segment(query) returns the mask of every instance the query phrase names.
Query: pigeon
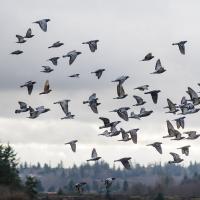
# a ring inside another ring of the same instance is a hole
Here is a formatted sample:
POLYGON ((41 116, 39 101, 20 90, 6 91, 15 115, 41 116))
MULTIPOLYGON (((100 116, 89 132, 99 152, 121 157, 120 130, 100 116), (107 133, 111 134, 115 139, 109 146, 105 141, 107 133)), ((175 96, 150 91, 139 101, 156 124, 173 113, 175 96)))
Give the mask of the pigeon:
POLYGON ((79 78, 79 75, 81 74, 72 74, 74 75, 70 75, 69 77, 74 78, 79 78))
POLYGON ((178 45, 179 49, 181 54, 185 55, 185 43, 188 41, 181 41, 177 43, 172 43, 172 45, 178 45))
POLYGON ((51 110, 48 108, 43 107, 45 106, 38 106, 40 107, 36 107, 35 110, 39 112, 39 114, 45 113, 51 110))
POLYGON ((73 152, 76 152, 76 143, 79 141, 77 140, 72 140, 72 141, 65 143, 65 145, 68 144, 70 145, 73 152))
POLYGON ((153 53, 148 53, 144 58, 142 61, 148 61, 154 58, 155 57, 151 54, 153 53))
POLYGON ((50 46, 47 48, 56 48, 61 46, 65 44, 63 43, 62 43, 59 41, 58 41, 54 43, 50 46))
POLYGON ((123 76, 125 75, 121 76, 111 82, 118 82, 120 85, 124 83, 129 77, 130 76, 123 76))
POLYGON ((25 84, 20 86, 21 88, 26 87, 27 87, 28 91, 28 94, 31 95, 33 88, 33 87, 36 82, 34 81, 29 81, 25 83, 25 84))
POLYGON ((168 161, 169 164, 175 163, 179 163, 183 161, 183 159, 181 159, 179 155, 175 153, 171 152, 170 153, 173 157, 173 161, 168 161))
POLYGON ((106 69, 99 69, 90 73, 94 73, 97 77, 99 80, 100 78, 105 70, 106 69))
POLYGON ((29 111, 29 109, 26 103, 21 101, 19 101, 18 104, 20 105, 20 109, 16 109, 15 111, 16 115, 18 113, 25 112, 29 111))
POLYGON ((145 101, 139 96, 133 95, 133 96, 137 102, 135 105, 132 106, 138 106, 143 105, 147 102, 145 101))
POLYGON ((129 135, 124 129, 120 128, 120 131, 122 135, 122 139, 117 141, 122 141, 126 142, 132 139, 129 137, 129 135))
POLYGON ((185 123, 184 121, 185 117, 181 117, 173 120, 176 121, 176 125, 179 130, 180 127, 184 129, 185 123))
POLYGON ((43 71, 40 72, 49 73, 55 70, 48 66, 42 66, 43 70, 43 71))
POLYGON ((97 161, 102 158, 98 156, 95 148, 93 148, 91 156, 91 159, 88 159, 87 162, 92 161, 97 161))
POLYGON ((161 144, 163 143, 159 142, 155 142, 151 144, 146 145, 149 146, 153 146, 161 155, 162 153, 162 149, 161 144))
POLYGON ((83 44, 88 44, 91 52, 95 52, 97 49, 97 43, 100 41, 98 40, 93 40, 85 42, 81 43, 83 44))
POLYGON ((173 126, 169 120, 166 121, 167 123, 168 135, 167 136, 163 136, 163 138, 174 137, 175 135, 174 131, 175 131, 174 127, 173 126))
POLYGON ((189 154, 189 148, 192 146, 188 145, 186 146, 184 146, 176 149, 181 149, 183 155, 184 153, 187 157, 189 154))
POLYGON ((98 114, 98 111, 97 106, 101 104, 102 103, 99 103, 97 102, 98 98, 96 98, 96 93, 93 93, 89 98, 89 100, 87 101, 83 101, 83 104, 89 103, 89 105, 91 109, 94 113, 98 114))
POLYGON ((179 109, 178 110, 176 104, 171 101, 171 100, 167 98, 167 100, 168 106, 164 107, 165 108, 169 108, 169 111, 165 113, 171 113, 176 114, 177 111, 178 113, 179 109))
POLYGON ((200 108, 195 108, 193 105, 193 108, 189 108, 188 106, 184 107, 181 107, 182 114, 181 112, 182 115, 191 114, 197 113, 200 109, 200 108))
POLYGON ((69 60, 69 65, 71 65, 75 60, 78 55, 82 53, 75 50, 74 50, 69 52, 65 55, 63 55, 63 58, 67 57, 71 58, 69 60))
POLYGON ((71 100, 61 100, 63 101, 54 102, 54 104, 60 104, 60 105, 62 109, 65 114, 65 117, 61 118, 62 119, 73 119, 75 115, 72 115, 70 111, 69 113, 68 104, 70 101, 71 100))
POLYGON ((125 169, 131 169, 131 160, 130 162, 131 157, 126 157, 116 160, 114 160, 114 162, 118 162, 118 161, 122 163, 125 169))
POLYGON ((57 66, 58 62, 58 59, 61 57, 53 57, 47 60, 50 61, 51 61, 53 65, 57 66))
POLYGON ((123 120, 128 121, 129 117, 128 119, 128 115, 127 111, 131 108, 127 107, 122 107, 118 109, 115 109, 112 111, 109 112, 116 112, 120 118, 125 119, 123 120))
POLYGON ((153 90, 151 91, 143 93, 146 94, 151 94, 152 99, 154 104, 157 104, 158 97, 158 93, 162 91, 158 90, 153 90))
POLYGON ((139 130, 139 128, 134 128, 136 129, 132 129, 126 132, 129 133, 134 144, 137 144, 137 133, 139 130))
POLYGON ((141 108, 140 112, 139 117, 140 118, 148 116, 154 112, 152 110, 148 111, 147 112, 145 108, 141 108))
POLYGON ((155 70, 153 73, 150 74, 160 74, 165 72, 167 70, 162 67, 160 59, 158 59, 156 63, 155 70))
POLYGON ((140 120, 140 118, 139 114, 136 114, 132 111, 130 114, 129 118, 137 119, 140 120))
POLYGON ((40 106, 35 109, 33 109, 33 108, 29 106, 29 109, 30 113, 29 111, 30 116, 28 118, 34 119, 38 117, 40 114, 45 113, 49 111, 50 111, 50 109, 43 107, 45 106, 40 106))
POLYGON ((176 138, 170 140, 178 140, 176 141, 184 139, 185 137, 184 138, 178 130, 173 130, 174 134, 174 137, 176 138))
POLYGON ((23 36, 17 35, 16 36, 18 40, 19 41, 15 43, 25 43, 26 41, 23 36))
POLYGON ((44 85, 44 89, 43 92, 39 93, 40 95, 43 94, 47 94, 51 92, 52 90, 50 88, 49 82, 50 81, 46 80, 44 85))
POLYGON ((136 90, 137 89, 141 91, 143 91, 148 90, 149 86, 150 85, 144 85, 134 88, 136 90))
POLYGON ((108 137, 110 136, 110 132, 107 130, 106 130, 102 133, 97 135, 100 135, 108 137))
POLYGON ((49 20, 51 19, 41 19, 43 20, 39 20, 32 23, 37 23, 44 32, 47 32, 47 22, 51 21, 49 20))
POLYGON ((79 182, 81 183, 77 183, 76 182, 75 187, 78 193, 82 193, 84 191, 83 186, 87 184, 86 182, 79 182))
POLYGON ((185 139, 190 139, 191 140, 198 139, 196 138, 200 137, 200 134, 197 134, 196 131, 188 131, 183 133, 188 135, 189 136, 185 139))
POLYGON ((197 94, 192 88, 188 87, 188 91, 185 91, 188 93, 193 104, 196 105, 200 104, 200 96, 199 98, 197 94))
POLYGON ((104 182, 106 189, 106 191, 107 189, 108 191, 111 186, 113 182, 116 178, 112 177, 108 178, 106 178, 104 182))
POLYGON ((13 55, 19 55, 23 53, 23 51, 19 50, 17 50, 10 53, 13 55))
POLYGON ((122 121, 109 122, 111 121, 107 118, 101 117, 98 118, 103 121, 104 125, 105 126, 100 126, 99 129, 113 127, 120 123, 122 121))
POLYGON ((26 33, 25 37, 23 38, 31 38, 35 35, 32 35, 32 31, 31 28, 29 28, 26 33))
POLYGON ((118 96, 112 99, 122 99, 128 96, 128 94, 125 94, 124 88, 123 88, 122 84, 119 83, 117 86, 117 94, 118 96))
POLYGON ((109 137, 118 136, 121 132, 121 130, 117 130, 116 125, 118 124, 113 124, 115 125, 111 126, 110 130, 109 137))

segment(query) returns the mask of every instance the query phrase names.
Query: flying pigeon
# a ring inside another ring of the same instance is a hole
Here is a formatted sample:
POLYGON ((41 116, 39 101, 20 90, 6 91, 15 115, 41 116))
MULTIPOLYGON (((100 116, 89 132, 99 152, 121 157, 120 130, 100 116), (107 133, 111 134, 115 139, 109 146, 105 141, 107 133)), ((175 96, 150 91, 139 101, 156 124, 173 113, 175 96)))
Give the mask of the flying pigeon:
POLYGON ((43 94, 47 94, 51 92, 52 90, 50 88, 49 82, 50 81, 46 80, 44 85, 44 89, 43 92, 39 93, 40 95, 43 94))
POLYGON ((28 91, 28 94, 31 95, 33 88, 33 87, 36 82, 34 81, 29 81, 25 83, 25 84, 20 86, 21 88, 26 87, 27 87, 28 91))
POLYGON ((88 103, 90 107, 94 113, 98 114, 98 111, 97 106, 101 105, 99 104, 102 104, 97 102, 98 98, 96 98, 96 93, 94 93, 89 97, 88 101, 83 101, 83 105, 84 104, 88 103))
POLYGON ((128 94, 126 94, 122 85, 123 84, 118 83, 117 88, 117 94, 118 96, 112 99, 122 99, 128 96, 128 94))
POLYGON ((132 129, 126 132, 129 133, 134 144, 137 144, 137 131, 140 129, 136 128, 138 129, 132 129))
POLYGON ((75 187, 78 193, 81 193, 85 190, 83 189, 84 185, 88 184, 85 182, 79 182, 81 183, 77 183, 76 182, 75 187))
POLYGON ((182 41, 180 42, 171 44, 174 45, 178 45, 180 52, 180 53, 184 55, 185 53, 185 43, 188 41, 182 41))
POLYGON ((148 90, 149 86, 150 85, 145 85, 141 86, 134 88, 136 90, 137 89, 141 91, 143 91, 148 90))
POLYGON ((79 78, 80 74, 72 74, 74 75, 70 75, 69 77, 74 78, 79 78))
POLYGON ((186 146, 184 146, 176 149, 181 149, 183 155, 184 153, 187 157, 189 154, 189 148, 192 146, 188 145, 186 146))
POLYGON ((131 169, 131 160, 130 162, 131 157, 125 157, 120 159, 113 161, 115 162, 119 162, 117 161, 121 162, 126 169, 131 169))
POLYGON ((16 115, 18 113, 25 112, 29 111, 29 109, 26 103, 24 102, 19 101, 18 104, 20 105, 20 109, 16 109, 15 111, 16 115))
POLYGON ((82 53, 75 50, 74 50, 69 52, 65 55, 63 55, 63 58, 67 57, 71 58, 69 60, 69 65, 71 65, 75 60, 78 55, 82 53))
POLYGON ((176 138, 170 140, 178 140, 176 141, 184 139, 185 137, 184 138, 178 130, 173 130, 174 134, 174 137, 176 138))
POLYGON ((43 71, 40 72, 49 73, 55 70, 48 66, 41 66, 43 67, 43 71))
POLYGON ((26 33, 25 37, 23 38, 31 38, 35 35, 32 35, 32 31, 31 28, 29 28, 26 33))
POLYGON ((154 112, 152 110, 148 111, 144 108, 141 108, 139 115, 139 118, 145 117, 150 115, 154 112))
POLYGON ((188 135, 189 136, 185 139, 190 139, 191 140, 198 139, 196 138, 200 137, 200 134, 197 134, 196 131, 188 131, 183 133, 188 135))
POLYGON ((59 41, 58 41, 54 43, 50 46, 47 48, 56 48, 61 46, 65 44, 63 43, 62 43, 59 41))
POLYGON ((154 104, 157 104, 158 97, 158 93, 162 91, 158 90, 153 90, 151 91, 143 93, 146 94, 151 94, 152 99, 154 104))
POLYGON ((111 186, 113 182, 116 178, 112 177, 108 178, 106 178, 104 182, 106 189, 106 191, 107 189, 108 191, 111 186))
POLYGON ((175 153, 171 152, 170 153, 173 157, 173 161, 168 161, 169 164, 175 163, 179 163, 183 161, 183 159, 181 159, 179 155, 175 153))
POLYGON ((91 156, 91 159, 88 159, 87 162, 92 161, 97 161, 102 158, 98 156, 95 148, 93 148, 91 156))
POLYGON ((65 114, 65 117, 61 118, 62 119, 73 119, 75 115, 72 115, 70 111, 69 113, 68 104, 70 101, 71 100, 61 100, 63 101, 54 102, 54 104, 60 104, 60 105, 62 109, 65 114))
POLYGON ((132 138, 129 137, 129 135, 124 129, 120 128, 120 131, 122 135, 122 139, 117 141, 122 141, 126 142, 132 139, 132 138))
POLYGON ((118 109, 115 109, 112 111, 109 112, 116 112, 120 118, 125 119, 123 120, 128 121, 129 117, 128 119, 128 115, 127 111, 131 108, 127 107, 122 107, 118 109))
POLYGON ((30 116, 28 118, 34 119, 38 117, 40 114, 45 113, 49 111, 50 111, 50 109, 43 107, 45 106, 40 106, 35 109, 33 109, 33 108, 29 106, 29 109, 30 113, 29 111, 30 116))
POLYGON ((188 91, 185 91, 188 93, 193 104, 196 105, 200 104, 200 97, 198 97, 198 95, 192 88, 188 87, 188 91))
POLYGON ((155 57, 151 54, 153 53, 148 53, 144 58, 142 61, 148 61, 154 58, 155 57))
POLYGON ((65 143, 65 145, 68 144, 70 145, 73 152, 76 152, 76 143, 79 141, 77 140, 72 140, 72 141, 65 143))
POLYGON ((93 72, 90 73, 94 73, 97 77, 99 80, 100 78, 105 70, 106 69, 99 69, 93 72))
POLYGON ((130 76, 123 76, 125 75, 121 76, 111 82, 118 82, 120 85, 124 83, 129 77, 130 76))
POLYGON ((97 43, 100 41, 98 40, 92 40, 90 41, 81 43, 84 44, 88 44, 91 51, 91 52, 95 52, 97 49, 97 43))
POLYGON ((111 121, 107 118, 101 117, 98 118, 103 121, 104 125, 99 127, 99 129, 113 127, 120 123, 122 121, 109 122, 111 121))
POLYGON ((153 73, 150 74, 160 74, 165 72, 167 70, 162 67, 160 59, 158 59, 156 63, 155 70, 153 73))
POLYGON ((50 61, 51 61, 53 65, 57 66, 58 62, 58 59, 61 57, 53 57, 47 60, 50 61))
POLYGON ((47 23, 48 21, 49 23, 50 19, 41 19, 43 20, 39 20, 32 23, 37 23, 44 32, 48 31, 47 30, 47 23))
POLYGON ((135 105, 132 106, 138 106, 143 105, 147 102, 145 101, 140 97, 135 95, 133 95, 133 96, 137 102, 135 105))
POLYGON ((174 131, 175 131, 174 127, 173 126, 169 120, 166 121, 167 123, 168 135, 167 136, 163 136, 163 138, 174 137, 175 135, 174 131))
POLYGON ((19 50, 17 50, 10 53, 13 55, 18 55, 23 53, 23 51, 19 50))
POLYGON ((15 43, 25 43, 26 41, 23 36, 17 35, 16 36, 18 40, 19 41, 15 43))
POLYGON ((178 113, 179 109, 178 110, 176 104, 171 101, 171 100, 167 98, 167 100, 168 106, 164 107, 165 108, 169 108, 169 111, 165 113, 171 113, 176 114, 177 111, 178 113))
POLYGON ((181 117, 173 120, 176 121, 176 125, 178 129, 181 127, 184 129, 185 123, 184 121, 185 117, 181 117))
POLYGON ((151 144, 146 145, 149 146, 153 146, 161 155, 162 153, 162 149, 161 144, 163 143, 159 142, 155 142, 151 144))

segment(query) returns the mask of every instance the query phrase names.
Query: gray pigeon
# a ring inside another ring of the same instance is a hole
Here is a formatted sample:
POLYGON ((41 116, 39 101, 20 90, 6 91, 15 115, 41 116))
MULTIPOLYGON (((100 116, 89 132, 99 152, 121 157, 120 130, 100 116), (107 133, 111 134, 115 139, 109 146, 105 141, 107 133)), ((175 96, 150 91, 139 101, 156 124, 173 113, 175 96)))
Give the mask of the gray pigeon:
POLYGON ((31 95, 33 88, 33 87, 36 82, 34 81, 29 81, 27 82, 19 87, 22 87, 20 88, 27 87, 28 91, 28 94, 31 95))
POLYGON ((150 74, 160 74, 165 72, 167 70, 162 67, 160 59, 158 59, 156 63, 155 70, 153 73, 150 74))
POLYGON ((130 76, 123 76, 125 75, 121 76, 111 82, 118 82, 120 85, 124 83, 129 77, 130 76))
POLYGON ((133 89, 139 89, 137 90, 143 91, 148 90, 149 86, 150 85, 144 85, 140 86, 133 89))
POLYGON ((144 58, 142 61, 148 61, 154 58, 155 57, 151 54, 153 53, 148 53, 144 58))
POLYGON ((113 161, 116 162, 121 162, 124 167, 124 168, 129 169, 131 169, 131 160, 130 162, 131 157, 126 157, 113 161))
POLYGON ((133 95, 133 96, 137 102, 137 103, 132 106, 138 106, 143 105, 147 102, 145 101, 140 97, 135 95, 133 95))
POLYGON ((178 45, 179 49, 181 54, 185 55, 185 43, 188 41, 182 41, 180 42, 171 44, 174 45, 178 45))
POLYGON ((188 145, 186 146, 184 146, 176 149, 181 149, 183 155, 184 153, 187 157, 189 154, 189 148, 192 146, 188 145))
POLYGON ((117 88, 117 94, 118 96, 112 99, 122 99, 128 96, 128 94, 126 94, 123 87, 121 83, 118 83, 117 88))
POLYGON ((55 70, 48 66, 41 66, 43 67, 43 71, 40 72, 49 73, 55 70))
POLYGON ((92 161, 97 161, 102 158, 98 156, 95 148, 93 148, 91 156, 91 159, 88 159, 87 162, 92 161))
POLYGON ((81 44, 88 44, 91 51, 91 52, 95 52, 97 49, 97 42, 98 44, 99 40, 92 40, 90 41, 84 42, 81 44))
POLYGON ((176 121, 176 125, 179 130, 180 127, 184 129, 185 123, 184 121, 185 117, 181 117, 173 120, 176 121))
POLYGON ((62 43, 59 41, 58 41, 54 43, 50 46, 47 48, 56 48, 61 46, 65 44, 63 43, 62 43))
POLYGON ((102 104, 97 102, 98 98, 96 98, 96 93, 93 93, 89 98, 87 101, 83 101, 83 105, 84 104, 88 103, 91 109, 94 113, 98 114, 98 111, 97 106, 101 105, 99 104, 102 104))
POLYGON ((77 140, 72 140, 72 141, 65 143, 65 145, 68 144, 70 145, 73 152, 76 152, 76 143, 79 141, 77 140))
POLYGON ((118 109, 115 109, 112 111, 109 112, 116 112, 120 118, 125 119, 123 120, 128 121, 129 117, 128 119, 128 115, 127 111, 131 108, 127 107, 122 107, 118 109))
POLYGON ((43 20, 39 20, 32 23, 37 23, 44 32, 48 31, 47 30, 47 23, 51 20, 49 19, 41 19, 43 20))
POLYGON ((20 109, 16 109, 15 111, 16 115, 18 113, 25 112, 29 111, 29 109, 26 103, 21 101, 19 101, 18 104, 20 105, 20 109))
POLYGON ((72 74, 74 75, 70 75, 69 77, 74 78, 79 78, 80 74, 72 74))
POLYGON ((163 143, 159 142, 155 142, 151 144, 146 145, 149 146, 153 146, 161 155, 162 153, 162 149, 161 144, 163 143))
POLYGON ((151 91, 143 93, 146 94, 150 94, 152 98, 154 104, 157 104, 158 98, 158 93, 162 91, 158 90, 153 90, 151 91))
POLYGON ((67 57, 71 58, 69 60, 69 65, 71 65, 75 60, 78 55, 82 53, 75 50, 74 50, 69 52, 65 55, 63 55, 63 58, 67 57))
POLYGON ((17 50, 10 53, 13 55, 19 55, 23 53, 23 51, 19 50, 17 50))
POLYGON ((170 153, 173 157, 173 161, 170 161, 167 163, 171 164, 175 163, 179 163, 183 161, 183 159, 181 159, 179 155, 175 153, 171 152, 170 153))
POLYGON ((31 28, 29 28, 26 33, 25 37, 23 38, 31 38, 35 35, 32 35, 32 31, 31 28))
POLYGON ((61 57, 53 57, 47 60, 50 61, 51 61, 53 65, 57 66, 58 62, 58 59, 61 57))
POLYGON ((106 70, 104 69, 99 69, 93 72, 90 73, 94 73, 97 77, 99 80, 102 75, 102 73, 106 70))
POLYGON ((16 36, 18 40, 16 43, 25 43, 26 41, 23 36, 17 35, 16 36))

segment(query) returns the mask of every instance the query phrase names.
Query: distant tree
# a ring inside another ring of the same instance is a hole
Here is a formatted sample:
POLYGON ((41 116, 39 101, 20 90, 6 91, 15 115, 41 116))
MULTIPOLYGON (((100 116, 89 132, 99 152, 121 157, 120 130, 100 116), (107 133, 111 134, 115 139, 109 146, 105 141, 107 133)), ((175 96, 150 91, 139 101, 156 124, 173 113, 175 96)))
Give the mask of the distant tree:
POLYGON ((25 188, 27 193, 31 199, 36 199, 38 193, 37 188, 38 181, 35 177, 29 176, 26 177, 25 188))
POLYGON ((0 144, 0 184, 2 185, 6 185, 16 187, 20 186, 20 182, 19 173, 17 168, 18 164, 18 160, 16 158, 16 153, 15 153, 13 148, 8 144, 6 145, 0 144))
POLYGON ((123 183, 123 187, 122 188, 123 192, 126 192, 124 193, 128 192, 128 190, 129 186, 127 181, 125 180, 123 183))
POLYGON ((164 200, 164 196, 163 193, 158 193, 158 194, 154 200, 164 200))
POLYGON ((58 195, 63 195, 64 193, 62 189, 63 188, 59 188, 57 192, 58 195))
POLYGON ((39 180, 37 180, 37 184, 36 188, 38 192, 44 192, 44 188, 41 181, 39 180))
POLYGON ((69 193, 73 193, 74 191, 74 189, 75 185, 73 180, 70 180, 67 186, 67 190, 69 193))
POLYGON ((48 188, 48 192, 55 192, 56 190, 54 185, 53 185, 48 188))

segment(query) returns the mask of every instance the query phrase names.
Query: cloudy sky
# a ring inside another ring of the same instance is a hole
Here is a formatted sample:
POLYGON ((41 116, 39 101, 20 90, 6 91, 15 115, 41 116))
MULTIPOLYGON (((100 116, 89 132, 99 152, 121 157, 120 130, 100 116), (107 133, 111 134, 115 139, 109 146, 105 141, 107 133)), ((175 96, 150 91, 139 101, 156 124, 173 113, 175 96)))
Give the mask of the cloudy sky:
MULTIPOLYGON (((0 117, 0 139, 2 143, 10 142, 16 150, 21 161, 27 161, 31 163, 42 162, 51 162, 54 166, 62 159, 66 167, 81 163, 90 157, 92 147, 96 148, 99 155, 113 166, 113 160, 130 155, 134 162, 145 164, 157 162, 166 163, 171 157, 168 152, 180 152, 177 148, 187 144, 191 144, 191 154, 188 158, 183 156, 185 160, 183 164, 187 165, 190 161, 200 161, 198 144, 200 140, 192 141, 183 140, 178 142, 161 138, 167 134, 166 121, 178 117, 171 114, 165 114, 166 98, 170 98, 174 102, 179 103, 189 85, 198 91, 197 83, 200 81, 199 54, 200 43, 199 38, 200 33, 199 22, 200 15, 199 11, 200 1, 175 0, 164 1, 154 0, 128 0, 124 1, 106 0, 77 0, 73 1, 63 0, 37 0, 33 1, 21 0, 4 0, 0 10, 1 37, 0 60, 1 64, 0 83, 1 108, 0 117), (112 109, 130 105, 132 111, 139 112, 140 108, 133 107, 134 102, 133 95, 140 95, 148 102, 144 107, 155 111, 152 115, 139 121, 132 119, 127 122, 122 121, 120 126, 126 130, 133 128, 140 128, 138 135, 138 144, 134 145, 131 141, 126 143, 116 141, 121 137, 107 138, 97 135, 103 132, 97 128, 103 124, 97 117, 107 117, 113 120, 121 120, 117 115, 108 112, 112 109), (28 113, 17 114, 13 113, 18 106, 19 99, 34 107, 44 105, 52 110, 42 115, 38 118, 33 120, 26 118, 28 113), (122 100, 112 100, 116 95, 116 85, 110 81, 122 75, 130 75, 129 79, 125 82, 124 87, 129 96, 122 100), (72 50, 77 50, 83 52, 70 67, 67 58, 60 58, 58 66, 52 66, 46 59, 55 56, 61 56, 72 50), (151 89, 160 89, 158 104, 152 104, 151 98, 139 91, 135 91, 134 88, 144 84, 149 84, 151 89), (71 99, 69 107, 71 112, 76 115, 75 120, 59 120, 64 114, 59 106, 52 103, 63 99, 71 99), (93 113, 88 106, 81 103, 95 92, 101 102, 98 115, 93 113), (16 44, 15 34, 24 35, 29 27, 33 30, 34 37, 23 44, 16 44), (31 96, 28 95, 26 89, 18 87, 29 79, 37 82, 31 96), (167 69, 166 73, 159 75, 151 75, 154 69, 155 63, 159 57, 163 66, 167 69), (93 39, 100 39, 98 50, 94 53, 90 52, 88 46, 81 43, 93 39), (31 22, 44 18, 49 18, 48 30, 45 34, 37 25, 31 22), (164 154, 160 156, 154 149, 145 145, 157 141, 162 141, 164 154), (177 47, 170 45, 181 40, 187 40, 185 56, 181 55, 177 47), (65 146, 63 143, 74 139, 78 139, 77 153, 72 153, 69 146, 65 146), (44 82, 48 79, 53 91, 47 95, 38 95, 43 89, 44 82), (106 68, 105 72, 99 81, 91 72, 99 68, 106 68), (40 72, 42 65, 48 65, 54 68, 54 72, 46 74, 40 72), (155 58, 148 62, 139 62, 148 52, 152 52, 155 58), (46 48, 57 41, 63 42, 65 46, 55 49, 46 48), (12 56, 8 53, 18 49, 23 50, 24 54, 17 56, 12 56), (72 79, 67 76, 76 73, 80 73, 80 79, 72 79)), ((199 130, 199 114, 187 116, 185 130, 199 130)))

